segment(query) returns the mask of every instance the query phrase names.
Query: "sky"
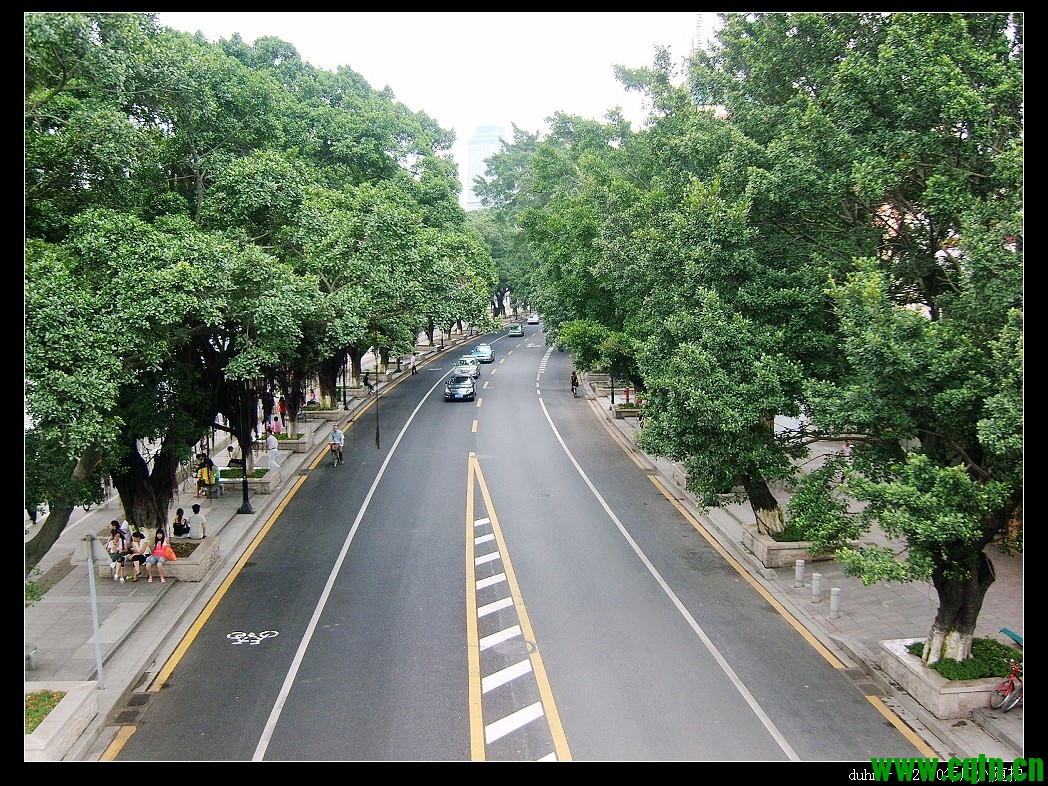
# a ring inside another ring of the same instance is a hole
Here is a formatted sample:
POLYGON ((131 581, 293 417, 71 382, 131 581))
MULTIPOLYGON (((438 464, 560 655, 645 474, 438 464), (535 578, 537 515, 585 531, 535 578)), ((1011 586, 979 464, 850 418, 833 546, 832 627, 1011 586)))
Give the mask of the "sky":
POLYGON ((546 118, 558 111, 601 121, 609 110, 620 106, 629 120, 638 123, 645 117, 640 96, 626 92, 614 78, 613 65, 635 68, 652 66, 657 46, 666 46, 678 66, 694 46, 703 46, 717 20, 714 13, 678 12, 432 12, 158 12, 159 24, 192 33, 200 32, 212 42, 238 33, 248 43, 268 34, 293 44, 304 61, 331 72, 344 64, 363 76, 377 91, 389 86, 399 102, 433 117, 442 128, 455 130, 457 141, 452 151, 462 180, 467 180, 467 144, 479 125, 501 126, 511 142, 513 124, 528 132, 548 132, 546 118))

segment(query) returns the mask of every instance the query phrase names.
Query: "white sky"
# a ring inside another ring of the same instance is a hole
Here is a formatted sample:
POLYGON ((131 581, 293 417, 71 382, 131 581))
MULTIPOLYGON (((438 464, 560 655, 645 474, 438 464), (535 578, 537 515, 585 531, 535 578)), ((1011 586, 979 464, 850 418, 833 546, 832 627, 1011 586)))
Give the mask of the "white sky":
POLYGON ((479 125, 501 126, 512 142, 512 123, 529 132, 547 132, 546 118, 558 111, 600 120, 617 105, 636 123, 644 117, 639 95, 626 92, 613 76, 614 64, 634 68, 652 66, 656 46, 666 46, 678 66, 694 45, 702 46, 716 20, 715 13, 677 12, 626 13, 604 12, 476 12, 411 13, 407 12, 263 12, 158 12, 159 24, 192 33, 200 32, 213 42, 238 32, 248 44, 260 36, 271 35, 293 44, 304 61, 331 72, 344 64, 363 76, 378 91, 387 86, 408 109, 426 112, 444 128, 455 130, 457 139, 453 152, 461 179, 467 179, 467 143, 479 125))

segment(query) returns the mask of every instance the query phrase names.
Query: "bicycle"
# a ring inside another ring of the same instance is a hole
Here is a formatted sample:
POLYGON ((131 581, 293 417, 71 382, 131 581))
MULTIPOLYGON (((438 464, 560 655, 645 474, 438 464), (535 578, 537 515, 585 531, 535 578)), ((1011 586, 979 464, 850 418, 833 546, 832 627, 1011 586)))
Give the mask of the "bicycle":
POLYGON ((343 463, 343 459, 342 446, 334 442, 329 443, 332 459, 332 468, 343 463))
POLYGON ((1023 667, 1021 663, 1009 658, 1004 658, 1011 666, 1011 673, 999 684, 992 691, 988 700, 988 706, 992 709, 1007 712, 1022 703, 1023 695, 1023 667))

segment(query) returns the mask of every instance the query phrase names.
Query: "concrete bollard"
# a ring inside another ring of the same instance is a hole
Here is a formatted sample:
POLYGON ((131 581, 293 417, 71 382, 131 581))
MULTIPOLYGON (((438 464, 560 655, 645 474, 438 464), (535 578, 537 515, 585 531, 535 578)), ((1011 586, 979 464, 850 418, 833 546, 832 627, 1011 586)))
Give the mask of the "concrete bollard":
POLYGON ((818 603, 822 601, 821 590, 822 574, 817 572, 812 574, 812 594, 811 603, 818 603))
POLYGON ((831 597, 829 619, 836 619, 840 617, 840 602, 841 588, 837 587, 832 587, 830 593, 831 597))
POLYGON ((795 569, 794 588, 801 588, 804 586, 805 566, 805 562, 802 558, 795 561, 795 569))

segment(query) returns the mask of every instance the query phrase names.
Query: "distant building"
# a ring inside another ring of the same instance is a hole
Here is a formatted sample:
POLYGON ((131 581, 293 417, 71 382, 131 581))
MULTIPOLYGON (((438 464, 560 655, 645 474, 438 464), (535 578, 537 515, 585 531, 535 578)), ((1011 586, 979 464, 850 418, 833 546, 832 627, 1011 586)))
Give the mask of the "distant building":
POLYGON ((504 129, 498 126, 488 125, 477 127, 474 136, 468 141, 467 177, 464 186, 466 201, 465 207, 467 211, 477 210, 483 208, 480 200, 473 191, 473 182, 475 177, 484 176, 486 169, 485 160, 501 149, 501 142, 505 135, 504 129))

